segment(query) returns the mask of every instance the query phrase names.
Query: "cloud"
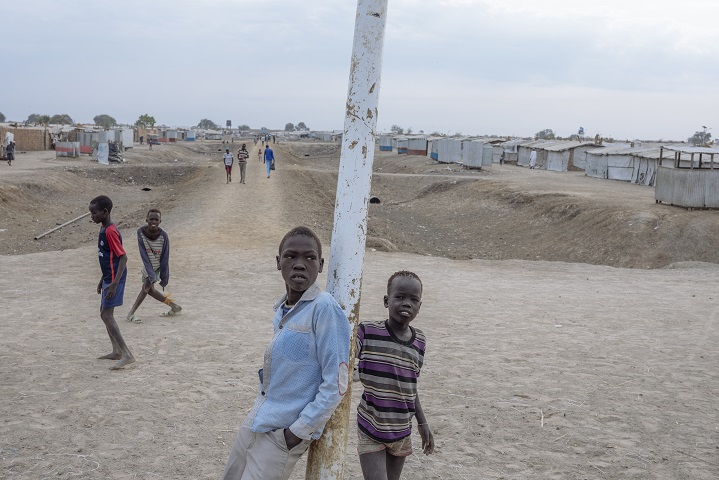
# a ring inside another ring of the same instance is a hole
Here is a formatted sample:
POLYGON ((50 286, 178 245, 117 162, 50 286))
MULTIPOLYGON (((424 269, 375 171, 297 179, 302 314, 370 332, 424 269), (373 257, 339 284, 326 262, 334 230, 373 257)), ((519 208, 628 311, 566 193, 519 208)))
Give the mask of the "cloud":
MULTIPOLYGON (((574 129, 582 117, 595 122, 601 131, 608 122, 618 122, 615 112, 625 105, 634 107, 635 122, 627 122, 626 135, 645 123, 663 136, 670 126, 682 132, 695 122, 710 122, 716 115, 704 106, 719 93, 719 31, 715 27, 719 5, 706 0, 639 2, 612 0, 592 3, 563 0, 547 0, 541 3, 516 0, 392 0, 388 5, 379 124, 411 124, 419 129, 533 133, 543 128, 574 129), (547 120, 530 121, 516 111, 540 112, 547 120), (666 115, 667 108, 684 111, 690 118, 666 115), (587 110, 574 118, 579 108, 587 110), (469 107, 480 113, 466 113, 469 107)), ((77 120, 88 121, 101 112, 130 123, 147 111, 166 124, 194 124, 201 118, 282 127, 285 123, 303 121, 318 129, 342 128, 355 17, 356 3, 337 0, 312 4, 287 0, 140 1, 80 0, 61 2, 37 0, 6 5, 3 14, 4 37, 15 39, 4 55, 7 68, 2 83, 9 93, 0 107, 9 118, 21 120, 31 113, 68 113, 77 120)), ((617 136, 625 131, 611 128, 617 136)))

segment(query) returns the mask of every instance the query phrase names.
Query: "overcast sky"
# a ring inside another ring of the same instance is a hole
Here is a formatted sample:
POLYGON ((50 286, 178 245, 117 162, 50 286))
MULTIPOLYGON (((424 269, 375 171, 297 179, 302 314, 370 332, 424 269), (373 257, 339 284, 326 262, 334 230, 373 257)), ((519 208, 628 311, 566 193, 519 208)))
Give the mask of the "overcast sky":
MULTIPOLYGON (((381 132, 396 124, 415 131, 529 136, 548 127, 565 137, 584 127, 587 135, 599 134, 624 139, 686 139, 705 125, 719 130, 719 4, 716 0, 646 1, 632 0, 543 0, 389 0, 378 125, 381 132)), ((24 120, 31 114, 67 113, 77 122, 91 122, 94 115, 109 114, 122 123, 132 123, 146 112, 165 125, 190 126, 207 117, 217 123, 282 129, 286 123, 304 122, 314 130, 342 130, 357 1, 351 0, 298 1, 294 0, 27 0, 6 3, 2 10, 3 62, 0 77, 0 111, 10 120, 24 120)))

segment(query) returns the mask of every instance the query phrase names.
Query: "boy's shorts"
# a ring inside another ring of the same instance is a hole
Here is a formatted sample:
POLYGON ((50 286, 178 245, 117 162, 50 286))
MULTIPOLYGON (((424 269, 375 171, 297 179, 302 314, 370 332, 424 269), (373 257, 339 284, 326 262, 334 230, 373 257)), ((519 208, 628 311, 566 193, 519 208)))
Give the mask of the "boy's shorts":
POLYGON ((124 278, 118 283, 115 293, 113 297, 109 299, 105 299, 105 288, 111 283, 103 281, 102 285, 101 302, 101 307, 102 309, 115 307, 123 305, 123 299, 126 281, 124 278))
POLYGON ((358 441, 357 450, 359 455, 376 452, 384 450, 391 455, 398 457, 405 457, 411 455, 413 450, 412 451, 411 435, 397 441, 390 443, 385 443, 379 442, 368 436, 358 429, 358 441))
MULTIPOLYGON (((144 268, 141 271, 142 281, 143 285, 148 279, 149 281, 149 278, 145 269, 144 268)), ((161 279, 160 278, 160 270, 159 268, 154 270, 155 277, 158 283, 161 279)))
POLYGON ((232 169, 232 166, 230 165, 225 165, 226 174, 227 173, 231 173, 232 169))

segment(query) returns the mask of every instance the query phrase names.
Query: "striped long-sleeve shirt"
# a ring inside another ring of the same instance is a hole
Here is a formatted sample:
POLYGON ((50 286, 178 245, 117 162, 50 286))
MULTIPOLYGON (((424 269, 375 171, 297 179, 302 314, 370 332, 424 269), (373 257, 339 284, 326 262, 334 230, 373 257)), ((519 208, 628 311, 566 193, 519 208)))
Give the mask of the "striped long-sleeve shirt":
POLYGON ((417 382, 423 362, 425 350, 425 337, 421 330, 411 327, 412 337, 406 342, 397 338, 388 326, 386 321, 381 322, 364 322, 359 325, 357 336, 358 370, 364 389, 357 413, 358 428, 373 439, 383 443, 391 443, 411 435, 411 420, 415 413, 415 402, 417 391, 417 382))

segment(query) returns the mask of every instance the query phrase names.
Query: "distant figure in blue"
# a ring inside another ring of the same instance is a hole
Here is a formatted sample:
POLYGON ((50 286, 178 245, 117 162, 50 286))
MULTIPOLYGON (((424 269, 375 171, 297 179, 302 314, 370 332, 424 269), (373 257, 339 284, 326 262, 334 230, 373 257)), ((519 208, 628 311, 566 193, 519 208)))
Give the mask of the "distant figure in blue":
POLYGON ((270 174, 272 165, 274 162, 274 155, 272 150, 269 146, 269 144, 265 147, 264 154, 264 158, 267 174, 267 178, 270 178, 270 174))

